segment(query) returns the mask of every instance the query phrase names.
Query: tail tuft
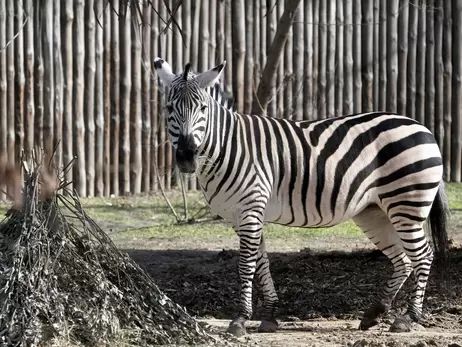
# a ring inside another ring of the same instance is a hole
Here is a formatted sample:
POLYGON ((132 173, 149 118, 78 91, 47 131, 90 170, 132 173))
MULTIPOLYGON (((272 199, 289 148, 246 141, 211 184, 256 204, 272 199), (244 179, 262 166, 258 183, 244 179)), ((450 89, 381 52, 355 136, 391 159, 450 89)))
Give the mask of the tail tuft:
POLYGON ((449 241, 447 232, 449 219, 449 212, 450 212, 444 186, 444 182, 441 181, 434 201, 430 212, 429 221, 436 259, 436 266, 443 271, 447 263, 447 261, 449 246, 449 241))

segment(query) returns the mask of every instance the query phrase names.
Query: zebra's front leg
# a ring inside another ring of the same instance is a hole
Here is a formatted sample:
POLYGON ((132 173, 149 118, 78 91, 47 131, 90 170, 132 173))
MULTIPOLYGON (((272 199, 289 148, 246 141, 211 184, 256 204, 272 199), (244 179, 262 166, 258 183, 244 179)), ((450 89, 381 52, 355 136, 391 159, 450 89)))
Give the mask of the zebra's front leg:
POLYGON ((240 240, 239 270, 240 284, 240 296, 238 316, 230 322, 227 332, 228 332, 238 337, 242 336, 246 333, 245 324, 246 320, 250 319, 252 315, 252 284, 256 270, 256 265, 257 261, 262 230, 262 222, 258 218, 252 217, 243 218, 243 221, 236 230, 240 240))
POLYGON ((258 329, 259 332, 274 332, 278 329, 278 324, 275 317, 279 302, 270 271, 269 261, 265 246, 264 235, 262 235, 256 265, 256 273, 263 295, 263 305, 264 309, 261 323, 258 329))

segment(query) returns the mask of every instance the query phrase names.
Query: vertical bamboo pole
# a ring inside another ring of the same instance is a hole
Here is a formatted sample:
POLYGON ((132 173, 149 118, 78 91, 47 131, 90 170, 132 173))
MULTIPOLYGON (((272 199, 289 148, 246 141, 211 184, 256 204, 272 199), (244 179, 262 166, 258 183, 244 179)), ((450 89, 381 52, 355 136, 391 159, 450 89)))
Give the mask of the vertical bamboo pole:
MULTIPOLYGON (((166 176, 166 147, 171 145, 165 142, 167 141, 166 134, 166 129, 165 100, 165 89, 163 86, 158 90, 160 91, 158 101, 158 128, 157 126, 158 134, 158 154, 157 169, 159 173, 160 180, 159 184, 166 188, 167 181, 166 176)), ((192 56, 191 58, 193 67, 198 65, 196 63, 198 55, 197 51, 198 49, 198 35, 192 35, 194 40, 191 47, 192 56)), ((159 52, 161 52, 161 57, 165 55, 166 59, 166 52, 165 48, 166 44, 166 35, 160 35, 158 39, 159 52)), ((196 6, 194 14, 196 21, 194 21, 195 28, 199 19, 200 0, 194 2, 196 6)), ((165 6, 161 6, 159 11, 161 18, 165 18, 166 14, 165 6)), ((159 19, 158 24, 159 33, 163 26, 161 21, 159 19)), ((161 5, 162 0, 158 0, 161 5)))
POLYGON ((353 82, 353 25, 354 27, 353 18, 353 3, 349 0, 344 0, 345 19, 344 42, 345 51, 344 56, 344 66, 345 84, 343 92, 344 99, 343 106, 343 114, 352 114, 354 109, 353 92, 354 87, 353 82))
POLYGON ((237 96, 233 89, 233 81, 235 78, 233 72, 233 57, 232 32, 233 30, 232 19, 231 0, 226 0, 225 3, 225 54, 226 63, 225 70, 224 90, 229 93, 233 95, 235 101, 237 96))
POLYGON ((95 114, 95 73, 96 69, 95 54, 95 15, 93 7, 94 3, 94 0, 85 0, 85 67, 84 108, 85 132, 85 153, 87 196, 94 197, 95 187, 95 114))
POLYGON ((260 31, 261 23, 261 1, 254 1, 254 18, 252 30, 253 39, 253 60, 252 83, 253 89, 251 90, 252 96, 252 102, 256 92, 262 69, 260 58, 261 54, 261 35, 260 31))
POLYGON ((406 97, 407 99, 406 115, 411 118, 416 119, 416 71, 417 49, 418 25, 418 15, 419 9, 415 6, 408 6, 409 11, 408 28, 408 56, 407 79, 406 83, 407 87, 406 97))
MULTIPOLYGON (((183 33, 183 37, 185 44, 182 48, 183 56, 183 63, 190 62, 192 61, 191 52, 191 22, 192 18, 191 7, 191 0, 185 0, 182 4, 182 24, 181 28, 183 33)), ((217 39, 217 44, 220 45, 219 40, 224 40, 224 35, 222 31, 221 36, 219 32, 217 39)), ((222 24, 224 24, 224 17, 222 19, 219 14, 218 18, 218 22, 223 21, 222 24)), ((224 16, 224 11, 221 11, 221 14, 224 16)))
MULTIPOLYGON (((266 1, 261 1, 260 4, 260 15, 259 13, 260 19, 260 56, 258 59, 260 68, 260 72, 263 71, 263 67, 265 66, 266 61, 267 47, 266 49, 267 39, 267 22, 268 18, 267 14, 268 10, 266 1)), ((259 76, 258 81, 260 80, 260 73, 259 76)), ((258 85, 257 81, 256 85, 258 85)))
POLYGON ((95 93, 94 97, 95 105, 94 111, 95 129, 95 143, 94 147, 95 155, 95 189, 94 194, 97 196, 104 196, 104 153, 105 119, 104 96, 104 70, 105 66, 104 55, 105 43, 103 39, 104 31, 104 27, 108 25, 104 20, 104 16, 102 3, 99 1, 95 1, 95 10, 96 20, 104 26, 102 27, 97 22, 95 25, 95 93))
POLYGON ((253 2, 248 0, 245 4, 245 52, 243 82, 243 87, 244 91, 243 96, 244 96, 243 105, 243 112, 248 115, 251 111, 253 98, 252 97, 254 88, 253 83, 254 57, 253 46, 254 48, 253 35, 253 22, 254 18, 253 7, 253 2))
MULTIPOLYGON (((141 66, 142 49, 141 42, 141 32, 142 28, 137 26, 131 25, 132 30, 131 55, 132 73, 131 77, 132 83, 130 103, 129 129, 130 135, 130 164, 130 188, 129 192, 132 194, 138 194, 141 192, 142 180, 142 125, 142 104, 141 95, 142 89, 141 66)), ((178 55, 182 53, 180 51, 178 55)))
POLYGON ((326 77, 326 117, 329 118, 336 116, 335 107, 335 91, 336 63, 335 59, 336 49, 336 1, 328 1, 327 4, 327 51, 326 69, 327 74, 326 77))
POLYGON ((444 153, 444 125, 443 84, 444 75, 443 56, 443 8, 435 6, 434 21, 434 31, 435 53, 434 57, 435 61, 435 82, 434 86, 435 90, 435 111, 433 115, 434 119, 434 133, 440 149, 444 153))
MULTIPOLYGON (((34 88, 35 102, 35 119, 34 130, 35 146, 43 147, 44 108, 44 92, 43 88, 44 78, 44 69, 42 45, 42 30, 36 30, 34 33, 35 64, 34 69, 35 84, 34 88)), ((43 28, 43 18, 41 18, 41 12, 40 8, 34 6, 34 19, 36 24, 36 28, 43 28)))
POLYGON ((373 110, 373 10, 374 10, 372 1, 367 1, 362 3, 362 26, 361 30, 362 40, 362 49, 361 47, 362 54, 361 58, 363 91, 362 96, 362 112, 369 112, 373 110))
MULTIPOLYGON (((7 91, 7 66, 6 51, 2 50, 0 53, 0 153, 7 153, 7 118, 8 111, 7 104, 8 106, 7 91)), ((0 47, 5 47, 7 41, 6 38, 6 24, 7 18, 6 5, 4 1, 0 1, 0 47)), ((3 201, 5 199, 5 195, 2 191, 4 190, 0 188, 0 201, 3 201)))
POLYGON ((111 75, 111 121, 111 149, 112 185, 112 193, 117 197, 120 193, 120 187, 119 183, 120 177, 121 167, 119 159, 119 150, 120 146, 119 142, 120 136, 120 74, 120 36, 119 29, 120 25, 118 13, 119 11, 119 0, 112 0, 113 9, 111 17, 111 39, 112 43, 111 48, 111 62, 112 68, 110 73, 111 75))
POLYGON ((313 22, 313 2, 309 0, 304 3, 304 18, 305 22, 304 29, 304 81, 303 114, 303 119, 308 120, 314 119, 313 100, 313 43, 314 39, 313 34, 313 29, 315 25, 313 22))
POLYGON ((416 72, 416 120, 423 124, 424 124, 425 120, 425 63, 426 37, 426 11, 422 8, 426 8, 426 2, 427 1, 423 0, 419 9, 418 30, 418 35, 416 57, 417 61, 416 72))
POLYGON ((217 12, 217 0, 209 0, 209 17, 208 21, 209 25, 209 33, 208 62, 209 66, 206 68, 209 69, 213 67, 216 66, 217 60, 216 62, 217 44, 216 34, 217 12))
MULTIPOLYGON (((216 48, 217 52, 216 63, 222 63, 225 59, 225 1, 217 1, 217 11, 216 34, 216 48)), ((189 6, 183 8, 183 14, 186 12, 188 20, 185 18, 185 14, 183 17, 183 27, 189 24, 190 27, 190 19, 189 6)), ((222 73, 222 81, 230 77, 231 76, 224 76, 224 79, 222 73)), ((185 49, 189 50, 189 46, 185 49)))
POLYGON ((84 198, 87 194, 86 177, 86 164, 85 141, 85 117, 84 119, 85 105, 84 95, 85 87, 85 47, 83 43, 85 42, 85 12, 84 10, 85 0, 75 0, 75 39, 74 52, 75 66, 74 85, 75 89, 74 96, 74 131, 76 159, 75 174, 74 180, 76 183, 78 195, 84 198))
MULTIPOLYGON (((150 84, 151 92, 151 110, 150 114, 151 118, 151 144, 150 151, 151 155, 150 164, 150 172, 151 190, 157 190, 159 182, 158 177, 158 160, 159 146, 160 146, 158 134, 159 134, 159 120, 163 115, 159 110, 159 99, 161 96, 158 86, 158 77, 153 77, 150 84)), ((159 55, 159 32, 158 15, 153 9, 151 12, 151 53, 150 64, 152 64, 155 57, 159 55)), ((153 0, 152 5, 154 9, 157 8, 157 0, 153 0)), ((152 66, 150 70, 152 71, 152 66)))
MULTIPOLYGON (((284 95, 283 106, 283 117, 287 119, 291 119, 293 111, 292 107, 293 105, 293 83, 294 79, 293 64, 293 24, 292 27, 289 31, 287 36, 287 40, 285 44, 284 51, 284 64, 280 66, 283 68, 283 74, 285 81, 284 95)), ((301 11, 297 11, 298 14, 301 11)), ((283 15, 281 14, 279 18, 283 15)))
POLYGON ((318 47, 319 53, 318 76, 318 98, 317 105, 318 119, 326 118, 326 70, 327 48, 327 2, 321 0, 319 7, 319 26, 318 47))
POLYGON ((153 153, 151 139, 152 135, 151 118, 151 74, 153 73, 151 69, 151 45, 152 7, 148 4, 143 9, 143 22, 146 24, 143 26, 142 45, 142 64, 141 68, 142 82, 142 143, 141 152, 142 158, 142 177, 141 190, 144 192, 150 192, 151 188, 150 177, 151 179, 151 153, 153 153))
POLYGON ((379 103, 378 108, 379 110, 388 111, 387 106, 387 34, 388 36, 387 27, 387 1, 380 1, 379 28, 379 103))
POLYGON ((399 114, 406 115, 407 87, 407 69, 408 47, 408 34, 409 12, 409 5, 406 1, 401 7, 398 19, 398 68, 397 97, 397 111, 399 114))
MULTIPOLYGON (((174 71, 183 71, 184 67, 187 62, 183 60, 183 47, 184 47, 180 31, 177 25, 173 27, 172 44, 172 59, 171 63, 173 67, 174 71)), ((182 6, 180 6, 177 11, 175 15, 176 20, 178 23, 182 23, 182 6)), ((205 49, 206 53, 208 52, 208 49, 205 49)), ((208 69, 208 67, 205 68, 208 69)))
MULTIPOLYGON (((273 1, 267 0, 267 13, 266 40, 266 55, 270 54, 269 50, 276 31, 276 26, 278 15, 277 4, 273 4, 273 1)), ((277 86, 280 81, 279 67, 278 72, 276 78, 276 84, 273 89, 272 93, 273 99, 269 104, 267 108, 267 113, 269 116, 276 117, 277 115, 277 99, 278 95, 277 90, 277 86)), ((283 58, 282 56, 279 64, 282 65, 283 63, 283 58)))
MULTIPOLYGON (((74 158, 73 149, 74 145, 73 124, 73 81, 74 83, 73 74, 73 29, 74 15, 73 2, 67 0, 64 5, 63 55, 64 88, 63 101, 63 164, 66 165, 70 163, 74 158)), ((72 181, 74 176, 72 168, 66 172, 65 177, 68 182, 72 181)))
POLYGON ((231 5, 232 15, 232 21, 233 25, 232 32, 233 65, 233 92, 237 100, 237 109, 242 114, 244 106, 244 86, 245 60, 244 62, 245 54, 245 16, 244 1, 232 1, 231 5))
MULTIPOLYGON (((284 117, 284 113, 285 85, 286 80, 285 75, 285 56, 283 53, 280 58, 280 61, 278 66, 277 73, 276 86, 277 94, 275 102, 275 107, 276 111, 275 116, 280 118, 284 117)), ((275 30, 277 30, 277 24, 284 12, 284 1, 277 1, 277 14, 275 20, 275 30)))
POLYGON ((462 170, 462 87, 462 3, 459 1, 452 1, 452 7, 453 31, 452 35, 453 39, 453 57, 454 61, 453 66, 453 83, 452 87, 453 91, 453 115, 452 132, 451 137, 454 138, 451 153, 452 157, 451 164, 451 180, 457 182, 461 182, 462 170))
POLYGON ((121 56, 120 97, 121 140, 121 145, 119 155, 119 160, 121 161, 123 168, 121 180, 123 195, 129 194, 130 190, 130 98, 132 86, 131 38, 131 12, 130 7, 126 7, 126 18, 120 18, 120 27, 119 31, 121 40, 120 49, 121 56))
POLYGON ((24 48, 24 40, 26 28, 23 28, 23 23, 26 19, 27 13, 25 12, 24 1, 19 0, 15 2, 15 33, 18 33, 15 43, 15 59, 16 85, 15 92, 16 98, 15 116, 16 120, 15 127, 15 154, 14 156, 15 160, 19 160, 21 152, 24 148, 24 139, 25 103, 25 69, 24 48))
POLYGON ((112 90, 111 77, 112 73, 111 60, 112 53, 111 48, 111 28, 112 30, 111 15, 112 11, 108 6, 104 10, 104 155, 103 159, 104 175, 104 196, 109 197, 111 193, 111 135, 112 131, 111 122, 112 118, 111 105, 111 94, 112 90))
POLYGON ((303 62, 304 44, 304 21, 304 11, 302 5, 297 11, 294 21, 293 28, 293 65, 294 81, 293 86, 292 119, 299 120, 303 120, 303 97, 304 77, 304 66, 303 62))
POLYGON ((353 0, 353 21, 354 25, 353 30, 353 80, 354 84, 353 95, 353 109, 356 114, 362 111, 362 105, 361 101, 362 97, 362 73, 361 69, 362 65, 361 56, 361 21, 362 23, 361 14, 361 0, 353 0))
POLYGON ((373 77, 374 75, 373 82, 373 109, 378 111, 379 99, 379 30, 380 0, 374 0, 373 15, 373 24, 372 28, 373 34, 373 77))
POLYGON ((53 41, 54 51, 53 49, 54 79, 55 96, 53 114, 55 119, 54 124, 54 131, 53 148, 56 148, 56 152, 55 163, 58 167, 62 167, 63 153, 63 103, 64 85, 63 68, 62 49, 61 45, 62 41, 61 32, 61 0, 53 0, 54 13, 53 16, 53 27, 55 28, 53 31, 53 41))
POLYGON ((344 17, 343 0, 336 0, 336 53, 335 57, 336 65, 336 81, 335 86, 331 87, 334 89, 335 97, 335 114, 339 115, 343 115, 343 101, 344 79, 344 63, 343 65, 344 58, 344 17))
MULTIPOLYGON (((199 39, 198 64, 197 70, 200 72, 206 71, 209 67, 208 57, 209 41, 209 0, 201 0, 200 13, 200 23, 201 23, 199 32, 197 32, 197 35, 200 36, 199 39)), ((242 15, 245 13, 241 13, 242 15)))
MULTIPOLYGON (((164 148, 165 167, 164 171, 165 177, 165 188, 169 191, 172 187, 172 183, 174 183, 173 171, 178 171, 175 168, 175 164, 173 160, 174 157, 173 152, 173 148, 171 143, 170 138, 167 133, 167 123, 164 123, 163 130, 166 142, 164 148)), ((166 59, 171 65, 173 61, 172 52, 173 45, 172 44, 173 35, 172 30, 168 30, 166 36, 166 43, 164 47, 166 52, 166 59)), ((199 50, 198 54, 193 58, 199 57, 202 53, 200 47, 200 34, 199 35, 199 50)), ((174 72, 178 72, 183 70, 183 67, 177 70, 176 71, 173 65, 174 72)), ((200 62, 200 58, 196 66, 199 66, 200 62)), ((202 5, 202 1, 208 1, 206 0, 201 0, 201 7, 202 5)), ((164 109, 163 111, 164 116, 166 116, 164 109)), ((169 0, 170 4, 172 3, 172 0, 169 0)), ((200 30, 196 32, 201 33, 200 30)))
POLYGON ((443 156, 443 160, 445 171, 445 180, 450 180, 452 173, 451 161, 452 145, 452 136, 451 132, 452 124, 452 72, 453 68, 452 55, 452 26, 453 28, 451 2, 445 0, 444 5, 443 43, 443 51, 442 53, 444 65, 443 90, 443 103, 444 107, 443 112, 443 122, 445 131, 444 134, 443 156))
POLYGON ((427 0, 427 7, 431 9, 431 12, 427 12, 426 17, 426 42, 425 75, 425 126, 433 133, 435 133, 435 62, 434 25, 434 20, 433 9, 435 4, 435 0, 427 0))
MULTIPOLYGON (((192 2, 192 13, 193 17, 192 22, 192 32, 195 35, 191 35, 191 55, 190 59, 191 65, 194 71, 198 71, 199 57, 199 52, 200 32, 202 28, 201 25, 200 18, 202 2, 207 0, 197 0, 192 2)), ((229 46, 231 50, 231 33, 230 31, 228 37, 229 46)), ((229 7, 229 11, 228 16, 231 21, 231 11, 229 7)), ((229 27, 231 28, 232 22, 228 23, 229 27)), ((227 0, 228 3, 231 0, 227 0)))
MULTIPOLYGON (((15 156, 15 89, 15 49, 16 43, 14 39, 15 33, 14 27, 15 21, 14 1, 7 1, 6 32, 6 40, 9 45, 6 49, 7 61, 7 104, 8 112, 6 116, 7 120, 7 146, 8 160, 12 161, 16 161, 15 156)), ((8 193, 11 193, 8 188, 8 193)))
MULTIPOLYGON (((34 96, 34 19, 30 12, 27 12, 28 18, 28 22, 24 28, 25 58, 25 124, 24 128, 25 134, 25 138, 24 145, 27 152, 33 148, 34 142, 34 118, 35 113, 34 96)), ((32 8, 32 0, 24 0, 24 8, 28 11, 32 8)))
POLYGON ((388 13, 387 30, 388 32, 387 49, 387 110, 393 112, 397 112, 397 83, 398 73, 397 69, 398 65, 398 18, 399 0, 388 0, 388 13))

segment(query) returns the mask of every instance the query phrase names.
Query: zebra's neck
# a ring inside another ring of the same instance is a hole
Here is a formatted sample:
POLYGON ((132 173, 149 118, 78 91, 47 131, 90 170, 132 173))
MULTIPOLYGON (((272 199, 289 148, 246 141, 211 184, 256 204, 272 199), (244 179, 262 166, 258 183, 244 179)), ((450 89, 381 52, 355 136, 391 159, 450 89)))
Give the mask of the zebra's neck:
POLYGON ((199 166, 197 172, 198 177, 205 180, 214 175, 228 158, 226 158, 225 151, 226 146, 229 141, 231 135, 234 130, 237 123, 236 120, 238 115, 234 112, 222 106, 221 104, 211 97, 209 100, 209 110, 205 134, 203 142, 199 150, 199 166))

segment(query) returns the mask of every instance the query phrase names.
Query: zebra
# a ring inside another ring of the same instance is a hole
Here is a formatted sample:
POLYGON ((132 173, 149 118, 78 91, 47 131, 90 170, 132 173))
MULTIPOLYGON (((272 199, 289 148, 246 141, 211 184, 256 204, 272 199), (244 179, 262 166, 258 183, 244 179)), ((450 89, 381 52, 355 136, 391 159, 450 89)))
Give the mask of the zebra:
POLYGON ((444 189, 442 157, 434 136, 428 129, 411 118, 387 112, 370 112, 312 121, 298 121, 262 116, 240 114, 224 107, 206 92, 207 88, 217 84, 227 61, 203 73, 193 74, 190 63, 186 64, 182 73, 175 75, 166 61, 156 57, 154 64, 160 83, 168 87, 166 106, 168 114, 168 132, 175 150, 177 166, 182 173, 196 173, 202 191, 212 211, 231 223, 239 238, 239 258, 240 296, 238 314, 229 324, 227 331, 237 336, 246 334, 245 323, 252 315, 252 282, 255 276, 262 289, 264 307, 258 332, 275 332, 279 326, 275 316, 279 301, 271 275, 262 229, 265 222, 298 227, 330 227, 351 219, 392 263, 394 271, 376 302, 365 311, 358 328, 365 331, 380 322, 380 317, 388 311, 396 295, 410 274, 414 272, 415 282, 406 312, 395 318, 389 330, 393 332, 411 331, 413 322, 418 322, 422 314, 423 301, 434 253, 443 263, 447 256, 448 242, 447 227, 448 207, 444 189), (434 250, 428 241, 423 228, 428 216, 434 250))

